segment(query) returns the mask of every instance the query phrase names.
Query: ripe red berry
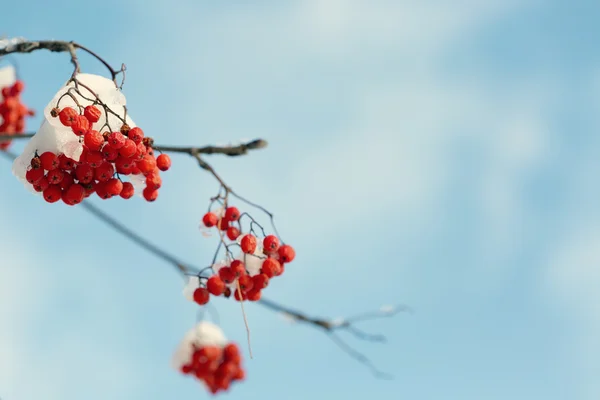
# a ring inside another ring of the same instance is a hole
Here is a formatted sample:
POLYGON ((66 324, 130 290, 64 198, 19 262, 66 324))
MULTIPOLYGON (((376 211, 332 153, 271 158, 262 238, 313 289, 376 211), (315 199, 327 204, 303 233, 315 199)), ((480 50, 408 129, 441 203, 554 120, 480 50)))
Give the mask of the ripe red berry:
POLYGON ((226 286, 222 279, 217 275, 213 275, 208 279, 207 284, 207 288, 210 293, 216 296, 219 296, 224 293, 226 286))
POLYGON ((141 143, 144 137, 144 133, 142 129, 138 127, 135 127, 130 129, 127 135, 128 135, 129 139, 130 139, 136 143, 136 144, 141 143))
POLYGON ((202 221, 205 226, 209 228, 214 226, 216 225, 218 221, 218 217, 214 213, 210 212, 207 212, 203 217, 202 221))
POLYGON ((166 154, 160 154, 156 159, 157 167, 162 171, 166 171, 170 168, 171 164, 171 160, 169 156, 166 154))
POLYGON ((252 254, 254 253, 256 249, 257 243, 256 237, 251 234, 246 234, 242 239, 241 244, 241 248, 244 253, 248 254, 252 254))
POLYGON ((239 237, 240 233, 240 230, 236 227, 234 227, 230 226, 227 230, 227 232, 226 233, 228 238, 233 241, 234 240, 235 240, 239 237))
POLYGON ((94 175, 95 179, 102 182, 108 181, 113 175, 115 171, 112 163, 104 161, 104 162, 97 167, 96 167, 94 175))
POLYGON ((48 172, 47 176, 46 176, 50 184, 57 185, 61 183, 63 179, 65 174, 62 170, 58 169, 55 169, 48 172))
POLYGON ((255 288, 247 292, 246 296, 249 301, 256 301, 260 300, 261 296, 261 290, 255 288))
POLYGON ((87 132, 89 131, 91 127, 90 123, 87 118, 81 115, 76 115, 75 120, 71 126, 72 131, 78 136, 82 136, 87 132))
POLYGON ((234 207, 228 207, 225 212, 225 219, 226 219, 230 221, 236 221, 239 219, 240 215, 238 208, 234 207))
POLYGON ((118 150, 122 148, 125 144, 127 139, 121 132, 113 132, 108 135, 108 143, 110 143, 111 147, 118 150))
POLYGON ((137 150, 137 147, 135 142, 134 142, 130 139, 126 139, 124 144, 119 150, 119 154, 124 157, 126 158, 130 158, 134 156, 137 150))
POLYGON ((78 114, 73 108, 69 107, 64 107, 59 113, 59 118, 61 123, 65 126, 72 126, 78 114))
POLYGON ((104 137, 99 132, 94 130, 91 130, 84 134, 84 143, 88 148, 90 150, 95 151, 99 151, 104 143, 104 137))
POLYGON ((108 193, 112 196, 120 195, 123 189, 123 184, 120 180, 115 178, 111 178, 106 182, 105 187, 108 193))
POLYGON ((224 218, 220 218, 222 219, 218 220, 217 224, 216 224, 218 229, 222 231, 226 231, 230 227, 229 222, 230 221, 224 218))
POLYGON ((146 176, 146 184, 148 188, 157 189, 159 189, 162 185, 162 180, 157 172, 153 172, 147 175, 146 176))
POLYGON ((245 266, 243 262, 239 260, 233 260, 230 266, 231 271, 235 274, 236 278, 246 274, 246 271, 245 266))
POLYGON ((85 160, 88 164, 94 168, 96 168, 100 166, 104 161, 104 157, 103 157, 102 153, 101 153, 97 151, 88 151, 85 156, 85 160))
POLYGON ((295 256, 295 251, 292 246, 288 245, 282 245, 278 250, 279 257, 281 262, 286 263, 288 263, 294 260, 295 256))
POLYGON ((97 182, 95 185, 95 191, 98 196, 99 197, 104 200, 108 199, 112 197, 108 192, 106 189, 106 182, 97 182))
POLYGON ((128 199, 134 196, 134 185, 129 182, 123 182, 123 187, 121 191, 120 196, 125 199, 128 199))
POLYGON ((253 289, 254 285, 254 282, 251 276, 247 275, 244 275, 239 277, 238 281, 240 288, 242 292, 246 293, 253 289))
POLYGON ((152 202, 156 200, 158 196, 158 190, 154 189, 150 187, 146 187, 143 191, 142 193, 144 198, 149 202, 152 202))
POLYGON ((40 168, 36 169, 31 169, 27 171, 25 176, 27 181, 31 184, 35 184, 39 182, 44 176, 44 169, 40 168))
POLYGON ((94 179, 94 169, 88 164, 80 164, 75 167, 75 175, 77 179, 80 183, 87 184, 93 181, 94 179))
POLYGON ((84 115, 87 120, 92 124, 98 122, 101 116, 101 111, 97 107, 90 105, 91 106, 86 106, 84 110, 84 115))
POLYGON ((73 205, 78 204, 82 202, 85 196, 85 190, 83 186, 79 184, 72 184, 63 194, 63 200, 68 204, 73 205))
POLYGON ((46 170, 47 171, 53 170, 59 167, 60 166, 60 162, 55 154, 51 152, 44 152, 40 157, 41 164, 42 168, 46 170))
POLYGON ((62 180, 59 186, 64 190, 68 189, 74 182, 74 177, 71 173, 65 172, 62 180))
POLYGON ((193 296, 193 298, 196 303, 200 305, 204 305, 208 303, 209 301, 210 295, 207 289, 203 288, 198 288, 194 291, 193 296))
POLYGON ((263 273, 253 276, 254 289, 255 289, 259 290, 267 287, 269 283, 269 277, 263 273))
POLYGON ((17 80, 11 88, 11 94, 14 96, 16 96, 20 94, 24 89, 24 82, 20 80, 17 80))
POLYGON ((63 154, 58 155, 59 164, 59 168, 63 170, 71 170, 74 166, 75 162, 73 159, 69 158, 63 154))
POLYGON ((234 296, 235 300, 240 301, 248 300, 245 294, 236 288, 234 291, 234 296))
POLYGON ((33 186, 37 193, 38 192, 42 192, 49 186, 49 182, 47 178, 46 177, 42 177, 41 179, 36 182, 33 186))
POLYGON ((59 201, 61 198, 62 192, 60 186, 56 185, 49 185, 43 192, 43 196, 45 200, 49 203, 53 203, 59 201))
POLYGON ((234 272, 228 267, 224 267, 219 270, 219 276, 226 284, 230 284, 233 283, 236 278, 236 276, 234 272))
POLYGON ((263 245, 265 253, 271 253, 276 252, 279 248, 280 245, 279 240, 275 235, 269 235, 265 237, 263 241, 263 245))
POLYGON ((105 143, 103 147, 102 148, 101 153, 105 160, 108 161, 112 162, 116 160, 119 156, 119 154, 118 150, 112 147, 109 143, 105 143))
POLYGON ((280 263, 276 260, 272 258, 268 258, 262 263, 261 272, 261 273, 265 274, 267 277, 271 278, 278 275, 281 268, 280 263))
POLYGON ((238 346, 234 343, 230 343, 223 347, 223 358, 227 361, 233 361, 237 363, 237 362, 241 361, 240 358, 240 352, 238 346))

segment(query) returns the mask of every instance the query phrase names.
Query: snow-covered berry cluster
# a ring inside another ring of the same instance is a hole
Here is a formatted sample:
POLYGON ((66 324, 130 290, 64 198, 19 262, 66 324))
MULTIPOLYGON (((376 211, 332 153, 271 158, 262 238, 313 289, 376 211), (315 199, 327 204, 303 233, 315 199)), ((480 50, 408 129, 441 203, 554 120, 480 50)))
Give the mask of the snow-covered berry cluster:
POLYGON ((183 374, 195 377, 204 384, 212 394, 228 390, 233 382, 243 380, 245 376, 245 372, 242 366, 242 359, 239 348, 235 343, 228 342, 221 330, 215 325, 208 322, 201 322, 187 334, 174 355, 173 364, 183 374))
POLYGON ((209 277, 199 276, 191 276, 183 294, 190 300, 202 305, 207 304, 212 296, 234 297, 238 301, 257 301, 261 298, 262 290, 269 285, 270 280, 283 274, 285 270, 285 265, 293 261, 295 257, 295 251, 292 246, 281 243, 277 236, 271 234, 266 236, 261 226, 259 230, 264 235, 258 235, 254 225, 259 226, 248 214, 241 214, 237 207, 228 207, 210 211, 203 216, 203 225, 208 228, 216 228, 220 233, 220 237, 226 249, 227 259, 216 263, 211 268, 213 275, 209 277), (249 220, 249 228, 245 234, 242 221, 246 216, 249 220), (239 247, 240 251, 236 258, 232 256, 230 247, 239 247))
POLYGON ((152 138, 146 137, 142 129, 136 126, 127 115, 124 96, 111 80, 93 75, 82 74, 74 87, 69 84, 57 94, 46 110, 44 122, 36 134, 27 145, 23 154, 15 160, 13 170, 18 177, 23 178, 37 192, 42 193, 45 200, 52 203, 61 199, 69 205, 77 204, 95 192, 102 200, 117 196, 128 200, 138 190, 147 201, 155 201, 162 183, 160 172, 168 170, 171 164, 169 156, 165 154, 155 155, 152 138), (128 176, 130 181, 123 181, 123 176, 128 176), (116 110, 123 109, 121 117, 116 110), (60 103, 71 103, 60 107, 60 103))
MULTIPOLYGON (((30 109, 21 102, 21 95, 25 86, 23 81, 14 79, 13 67, 6 67, 0 74, 4 78, 0 80, 0 133, 9 134, 22 134, 25 130, 25 119, 34 115, 34 111, 30 109)), ((9 148, 11 141, 2 141, 0 144, 0 150, 5 150, 9 148)))

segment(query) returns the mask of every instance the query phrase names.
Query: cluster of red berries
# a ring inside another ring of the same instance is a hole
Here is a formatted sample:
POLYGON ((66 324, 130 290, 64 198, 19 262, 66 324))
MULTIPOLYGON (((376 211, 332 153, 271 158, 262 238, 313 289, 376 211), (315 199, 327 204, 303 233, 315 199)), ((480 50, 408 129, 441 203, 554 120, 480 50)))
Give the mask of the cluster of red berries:
POLYGON ((239 381, 245 379, 245 372, 242 367, 241 363, 242 359, 238 346, 234 343, 230 343, 222 348, 217 346, 208 346, 198 347, 193 344, 194 348, 190 362, 181 367, 181 373, 188 375, 192 375, 204 382, 211 392, 215 394, 222 390, 226 391, 234 381, 239 381))
MULTIPOLYGON (((200 305, 207 304, 211 295, 229 297, 233 294, 236 301, 258 301, 261 297, 261 291, 268 286, 271 279, 284 273, 285 265, 295 259, 295 251, 293 247, 285 244, 281 245, 276 235, 267 235, 262 240, 262 248, 257 245, 259 240, 254 234, 248 233, 241 237, 239 244, 243 253, 241 259, 234 260, 221 268, 212 276, 206 280, 205 285, 196 289, 193 294, 194 301, 200 305)), ((222 231, 226 231, 226 236, 233 242, 241 236, 240 211, 235 207, 228 207, 221 218, 211 211, 203 216, 203 224, 208 227, 215 226, 222 231)))
POLYGON ((40 155, 35 154, 26 173, 26 179, 38 192, 42 192, 45 200, 52 203, 62 199, 67 205, 75 205, 95 192, 103 200, 117 195, 125 199, 132 198, 135 190, 131 182, 123 182, 119 175, 145 175, 145 187, 142 194, 147 201, 154 201, 158 196, 158 190, 163 183, 159 172, 168 170, 172 164, 168 155, 162 153, 155 158, 152 138, 144 137, 144 132, 138 127, 131 128, 124 123, 119 132, 103 133, 91 129, 92 124, 98 121, 102 112, 94 105, 86 107, 81 115, 69 106, 61 110, 53 109, 51 115, 59 118, 62 124, 71 128, 74 134, 80 136, 83 143, 83 151, 78 162, 63 155, 46 152, 40 155))
MULTIPOLYGON (((2 123, 0 125, 0 133, 7 133, 22 134, 25 130, 25 118, 34 115, 34 111, 25 106, 21 101, 20 96, 24 88, 24 84, 21 80, 17 80, 12 86, 5 87, 1 89, 2 97, 2 102, 0 102, 0 115, 2 123)), ((0 150, 6 150, 10 145, 12 141, 4 141, 0 143, 0 150)))

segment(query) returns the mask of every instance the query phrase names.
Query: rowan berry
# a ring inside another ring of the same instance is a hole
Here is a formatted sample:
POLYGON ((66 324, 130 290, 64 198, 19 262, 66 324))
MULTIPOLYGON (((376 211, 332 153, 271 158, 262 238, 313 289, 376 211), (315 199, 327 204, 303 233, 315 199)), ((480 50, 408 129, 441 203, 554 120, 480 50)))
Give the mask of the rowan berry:
POLYGON ((45 200, 49 203, 53 203, 59 201, 61 198, 62 192, 60 186, 56 185, 49 185, 43 192, 43 196, 45 200))
POLYGON ((252 277, 254 285, 254 289, 259 290, 260 290, 267 287, 269 283, 269 277, 266 275, 261 273, 256 275, 252 277))
POLYGON ((128 199, 134 196, 134 185, 129 182, 123 182, 123 187, 120 193, 120 196, 125 199, 128 199))
POLYGON ((74 177, 71 173, 65 172, 63 176, 63 178, 60 183, 59 186, 64 190, 68 189, 74 182, 74 177))
POLYGON ((126 139, 124 144, 119 150, 119 154, 124 157, 126 158, 130 158, 134 156, 137 150, 137 147, 135 143, 130 139, 126 139))
POLYGON ((85 196, 85 190, 83 186, 79 184, 73 184, 65 191, 63 193, 64 196, 63 199, 67 204, 72 205, 78 204, 82 202, 85 196))
POLYGON ((226 233, 228 238, 233 241, 237 239, 238 238, 240 234, 240 230, 236 227, 233 227, 231 226, 227 229, 226 233))
POLYGON ((107 193, 111 195, 112 196, 120 195, 123 189, 123 184, 120 180, 115 178, 111 178, 106 182, 105 187, 107 191, 107 193))
POLYGON ((87 118, 81 115, 76 115, 75 120, 71 126, 73 132, 78 136, 82 136, 87 132, 89 131, 91 127, 90 123, 87 118))
POLYGON ((44 169, 40 168, 36 169, 29 169, 26 173, 25 177, 27 181, 31 184, 35 184, 41 180, 44 176, 44 169))
POLYGON ((243 293, 246 293, 250 291, 254 286, 254 282, 251 276, 247 275, 243 275, 238 278, 238 282, 241 289, 243 293))
POLYGON ((108 142, 113 148, 118 150, 122 148, 125 144, 127 139, 121 132, 113 132, 108 135, 108 142))
POLYGON ((103 156, 105 160, 113 162, 114 161, 119 157, 119 151, 113 147, 108 143, 106 143, 102 148, 101 153, 103 156))
POLYGON ((207 281, 207 290, 212 294, 216 296, 220 296, 225 290, 226 286, 225 282, 221 279, 219 275, 212 275, 207 281))
POLYGON ((84 115, 87 120, 92 124, 98 122, 101 116, 101 110, 96 107, 92 105, 90 105, 85 107, 84 111, 84 115))
POLYGON ((288 263, 294 260, 295 256, 295 251, 292 246, 288 245, 282 245, 278 250, 279 257, 280 261, 284 263, 288 263))
POLYGON ((234 207, 228 207, 225 212, 225 219, 226 219, 230 221, 236 221, 239 219, 240 215, 238 208, 234 207))
POLYGON ((47 175, 47 178, 50 184, 57 185, 61 183, 63 179, 65 174, 62 170, 58 169, 54 169, 54 170, 49 171, 47 175))
POLYGON ((43 177, 39 180, 34 184, 33 185, 35 191, 36 189, 36 192, 43 192, 49 185, 50 184, 47 178, 45 177, 43 177))
POLYGON ((276 252, 279 248, 280 245, 279 240, 275 235, 269 235, 264 238, 263 242, 263 246, 265 253, 269 253, 276 252))
POLYGON ((138 127, 135 127, 130 129, 127 135, 129 139, 130 139, 136 143, 136 144, 141 143, 144 137, 144 133, 142 129, 138 127))
POLYGON ((262 296, 261 290, 256 288, 247 292, 246 296, 249 301, 257 301, 261 299, 261 294, 262 296))
POLYGON ((240 301, 248 300, 245 294, 240 290, 236 288, 235 290, 234 288, 234 296, 235 300, 240 301))
POLYGON ((84 143, 88 148, 90 150, 95 151, 99 151, 104 143, 104 138, 99 132, 94 130, 91 130, 84 134, 84 143))
POLYGON ((204 305, 208 303, 209 301, 210 296, 208 290, 204 288, 198 288, 194 291, 193 296, 193 298, 196 303, 200 305, 204 305))
POLYGON ((101 153, 97 151, 89 151, 87 152, 86 153, 85 160, 88 164, 94 168, 96 168, 100 166, 104 161, 104 157, 103 157, 102 153, 101 153))
POLYGON ((236 278, 236 274, 228 267, 224 267, 220 269, 218 273, 220 278, 227 284, 230 284, 234 282, 236 278))
POLYGON ((77 111, 70 107, 65 107, 60 111, 58 115, 61 123, 65 126, 69 126, 69 127, 73 125, 78 115, 77 111))
POLYGON ((274 276, 278 275, 279 272, 281 268, 280 263, 276 260, 272 258, 268 258, 262 263, 261 272, 261 273, 265 274, 267 277, 271 278, 274 276))
POLYGON ((142 159, 137 161, 136 164, 137 166, 143 174, 147 174, 151 172, 157 167, 157 163, 155 158, 151 156, 147 155, 145 155, 142 159))
POLYGON ((92 182, 94 179, 94 169, 88 164, 80 164, 75 167, 75 175, 77 179, 80 183, 86 184, 92 182))
POLYGON ((170 157, 166 154, 160 154, 156 159, 157 167, 162 171, 167 171, 171 166, 171 161, 170 157))
POLYGON ((64 155, 65 154, 61 154, 58 156, 59 164, 59 168, 63 170, 70 170, 74 167, 75 161, 72 159, 64 155))
POLYGON ((158 196, 158 190, 148 187, 146 187, 143 191, 143 196, 148 202, 152 202, 156 200, 158 196))
POLYGON ((102 182, 108 181, 113 175, 115 171, 112 163, 104 161, 100 165, 96 167, 94 174, 95 179, 102 182))
POLYGON ((44 153, 40 155, 41 166, 46 170, 48 171, 53 170, 59 167, 60 163, 57 156, 54 153, 50 152, 44 152, 44 153))
POLYGON ((210 228, 216 225, 218 221, 218 219, 217 215, 211 212, 207 212, 203 217, 202 221, 205 226, 210 228))
POLYGON ((249 254, 253 254, 255 251, 257 246, 257 242, 256 237, 251 234, 247 234, 242 238, 241 243, 241 248, 244 253, 249 254))
POLYGON ((158 189, 160 188, 162 184, 162 180, 157 172, 151 172, 153 173, 149 173, 146 177, 146 184, 148 188, 154 189, 158 189))
POLYGON ((245 266, 243 262, 239 260, 234 260, 233 262, 232 260, 230 267, 231 271, 235 274, 236 278, 246 274, 246 271, 245 266))

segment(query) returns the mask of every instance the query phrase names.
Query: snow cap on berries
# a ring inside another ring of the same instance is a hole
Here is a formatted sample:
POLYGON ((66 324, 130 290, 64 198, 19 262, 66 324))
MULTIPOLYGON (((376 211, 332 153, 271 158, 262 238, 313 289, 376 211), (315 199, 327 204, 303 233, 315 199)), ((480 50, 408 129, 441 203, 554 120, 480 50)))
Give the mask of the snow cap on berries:
MULTIPOLYGON (((69 127, 62 124, 59 118, 51 117, 51 111, 60 99, 59 108, 72 107, 78 111, 78 106, 70 96, 60 97, 74 87, 75 83, 70 81, 57 92, 53 99, 49 102, 44 111, 44 118, 39 129, 27 144, 22 154, 16 158, 13 164, 13 173, 28 189, 32 190, 25 178, 25 174, 36 151, 40 154, 47 151, 56 154, 63 154, 67 157, 79 161, 83 148, 78 136, 73 134, 73 130, 69 127)), ((84 85, 93 90, 100 100, 116 113, 121 113, 126 105, 125 97, 110 79, 98 75, 88 74, 77 74, 77 80, 82 83, 78 89, 84 97, 91 99, 96 98, 84 85)), ((106 114, 103 110, 99 121, 91 125, 91 129, 100 130, 107 120, 112 129, 119 129, 123 123, 116 116, 110 113, 106 114)), ((92 105, 93 101, 87 100, 75 92, 71 91, 82 107, 92 105)), ((127 115, 126 122, 131 127, 136 127, 135 123, 127 115)))
POLYGON ((216 325, 205 321, 199 323, 192 329, 188 331, 179 345, 173 356, 172 363, 175 369, 180 370, 183 365, 189 364, 195 347, 213 346, 222 347, 227 344, 227 339, 221 329, 216 325))

